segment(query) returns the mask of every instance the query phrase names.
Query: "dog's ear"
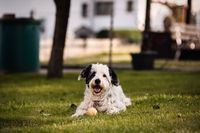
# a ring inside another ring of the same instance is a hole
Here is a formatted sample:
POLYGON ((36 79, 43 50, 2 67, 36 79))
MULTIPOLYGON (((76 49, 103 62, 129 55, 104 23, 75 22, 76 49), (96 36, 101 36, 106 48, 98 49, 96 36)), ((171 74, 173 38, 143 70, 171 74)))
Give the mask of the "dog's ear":
POLYGON ((111 77, 111 83, 116 86, 120 85, 119 84, 119 81, 117 75, 116 74, 110 66, 109 69, 109 73, 111 77))
POLYGON ((90 73, 92 65, 89 65, 83 69, 80 74, 78 78, 78 80, 83 79, 87 77, 88 77, 88 76, 90 73))

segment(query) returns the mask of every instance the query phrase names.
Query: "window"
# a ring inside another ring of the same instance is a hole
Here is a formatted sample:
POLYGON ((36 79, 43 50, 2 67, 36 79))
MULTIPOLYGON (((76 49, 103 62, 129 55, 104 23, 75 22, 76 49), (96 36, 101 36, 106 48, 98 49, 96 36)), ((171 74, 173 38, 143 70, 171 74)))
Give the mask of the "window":
POLYGON ((82 6, 82 17, 86 18, 88 15, 88 5, 85 3, 83 3, 82 6))
POLYGON ((131 0, 127 1, 127 9, 126 7, 127 11, 128 12, 132 12, 133 10, 133 1, 129 1, 131 0))
POLYGON ((95 15, 110 15, 111 11, 113 7, 113 2, 96 2, 95 5, 95 15))

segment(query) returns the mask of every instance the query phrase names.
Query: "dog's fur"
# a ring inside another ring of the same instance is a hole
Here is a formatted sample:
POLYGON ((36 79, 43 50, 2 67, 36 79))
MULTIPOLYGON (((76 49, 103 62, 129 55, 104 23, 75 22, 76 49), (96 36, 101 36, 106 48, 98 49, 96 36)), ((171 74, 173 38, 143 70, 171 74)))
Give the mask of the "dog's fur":
POLYGON ((106 65, 100 64, 92 64, 83 69, 80 74, 79 79, 80 80, 81 78, 85 79, 86 83, 86 87, 84 95, 84 99, 81 103, 76 110, 75 114, 72 115, 72 117, 77 117, 85 114, 88 108, 93 107, 97 109, 97 111, 101 112, 105 112, 109 114, 112 114, 117 113, 121 111, 125 111, 127 106, 131 105, 131 101, 130 98, 126 97, 119 83, 117 76, 113 70, 106 65))

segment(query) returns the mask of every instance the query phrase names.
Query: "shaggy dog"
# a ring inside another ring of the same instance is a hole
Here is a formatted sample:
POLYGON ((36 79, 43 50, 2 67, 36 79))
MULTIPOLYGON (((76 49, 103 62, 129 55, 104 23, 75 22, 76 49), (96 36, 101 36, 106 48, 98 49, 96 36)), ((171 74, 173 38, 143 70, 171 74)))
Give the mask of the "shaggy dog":
POLYGON ((87 80, 86 81, 86 87, 84 95, 84 99, 81 103, 76 110, 75 114, 72 115, 72 117, 77 117, 85 114, 86 113, 88 108, 92 107, 96 108, 97 111, 101 112, 105 112, 109 114, 119 113, 121 111, 125 111, 127 106, 131 105, 131 101, 130 98, 126 97, 119 83, 117 76, 113 70, 106 65, 100 64, 92 64, 83 69, 80 74, 78 80, 83 79, 87 80))

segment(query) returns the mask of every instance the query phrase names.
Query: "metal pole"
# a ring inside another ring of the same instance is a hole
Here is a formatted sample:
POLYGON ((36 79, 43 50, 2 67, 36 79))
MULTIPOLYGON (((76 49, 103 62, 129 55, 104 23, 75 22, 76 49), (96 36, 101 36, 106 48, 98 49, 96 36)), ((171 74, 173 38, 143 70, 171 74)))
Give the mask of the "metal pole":
POLYGON ((110 28, 109 37, 110 41, 109 54, 109 66, 112 67, 112 54, 113 40, 112 42, 113 38, 113 17, 114 17, 113 13, 114 9, 113 11, 114 6, 114 2, 112 8, 111 6, 110 15, 110 28))

